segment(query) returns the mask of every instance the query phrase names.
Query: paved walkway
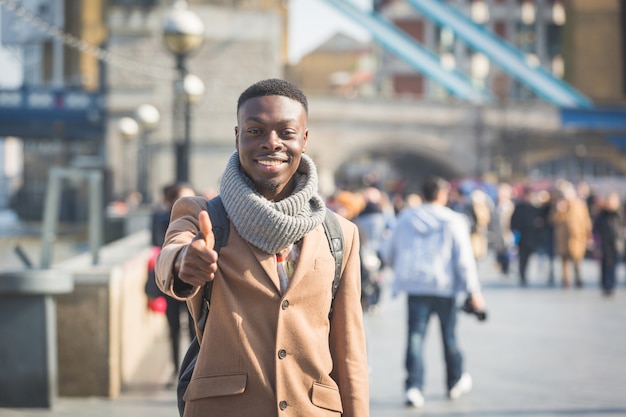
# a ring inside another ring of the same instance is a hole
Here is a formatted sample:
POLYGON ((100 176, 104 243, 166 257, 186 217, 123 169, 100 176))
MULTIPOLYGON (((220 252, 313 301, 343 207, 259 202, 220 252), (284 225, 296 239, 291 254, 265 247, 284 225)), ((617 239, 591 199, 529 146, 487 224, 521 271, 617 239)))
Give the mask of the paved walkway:
MULTIPOLYGON (((592 261, 586 261, 583 270, 585 288, 565 290, 559 287, 547 287, 538 261, 532 259, 529 268, 530 286, 520 289, 515 278, 500 278, 490 259, 481 262, 480 269, 489 311, 487 322, 479 322, 472 316, 461 314, 458 326, 460 342, 465 355, 466 368, 474 378, 474 391, 454 402, 447 400, 444 385, 444 371, 439 332, 436 320, 432 320, 426 342, 426 367, 425 406, 419 410, 405 408, 403 395, 405 328, 405 297, 392 299, 385 293, 378 311, 366 317, 371 371, 371 417, 438 416, 528 416, 532 417, 571 416, 626 416, 626 271, 619 269, 619 289, 613 298, 602 297, 597 287, 597 265, 592 261)), ((172 417, 177 415, 175 391, 164 389, 160 384, 127 388, 121 397, 113 400, 97 398, 77 399, 60 397, 52 409, 0 409, 0 417, 172 417)))
POLYGON ((489 311, 487 322, 479 322, 472 316, 462 315, 458 324, 461 347, 465 354, 465 366, 474 378, 474 391, 455 402, 447 400, 444 384, 444 370, 438 326, 431 324, 427 338, 425 405, 419 412, 404 407, 402 394, 404 349, 405 299, 387 300, 379 314, 368 318, 372 368, 371 405, 372 417, 429 416, 626 416, 626 309, 625 272, 620 270, 620 290, 610 299, 601 296, 597 286, 597 265, 590 260, 584 264, 585 288, 579 289, 549 288, 541 277, 537 261, 529 265, 536 278, 527 289, 518 287, 514 278, 501 279, 488 261, 483 261, 481 269, 489 311))

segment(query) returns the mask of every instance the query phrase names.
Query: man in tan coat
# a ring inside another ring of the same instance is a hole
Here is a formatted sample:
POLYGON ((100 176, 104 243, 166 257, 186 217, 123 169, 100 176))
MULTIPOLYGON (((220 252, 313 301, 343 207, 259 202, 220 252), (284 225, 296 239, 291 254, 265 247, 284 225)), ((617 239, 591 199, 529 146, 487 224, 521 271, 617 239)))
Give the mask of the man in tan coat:
POLYGON ((282 80, 272 79, 258 82, 243 92, 238 101, 235 134, 236 151, 231 157, 221 178, 220 195, 230 221, 229 239, 218 255, 213 249, 214 237, 204 197, 190 197, 179 200, 173 208, 172 219, 156 268, 158 286, 174 297, 187 300, 196 319, 203 295, 201 289, 207 281, 214 280, 210 311, 204 332, 198 329, 201 342, 197 363, 185 396, 185 416, 226 417, 329 416, 369 417, 368 369, 361 307, 359 240, 356 226, 338 215, 345 242, 341 280, 333 302, 331 290, 335 268, 322 223, 326 212, 324 203, 317 191, 317 174, 313 161, 304 154, 308 137, 307 120, 308 104, 305 96, 295 85, 282 80))

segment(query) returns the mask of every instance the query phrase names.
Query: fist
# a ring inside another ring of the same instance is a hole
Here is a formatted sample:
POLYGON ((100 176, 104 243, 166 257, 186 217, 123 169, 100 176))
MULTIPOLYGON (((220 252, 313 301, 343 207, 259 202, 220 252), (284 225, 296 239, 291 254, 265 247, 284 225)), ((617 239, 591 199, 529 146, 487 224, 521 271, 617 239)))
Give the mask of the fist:
POLYGON ((217 266, 218 255, 214 248, 214 235, 212 231, 212 226, 210 218, 206 211, 201 211, 198 218, 199 226, 199 232, 191 242, 183 248, 179 254, 179 263, 178 278, 182 281, 193 286, 201 286, 214 279, 217 266))
POLYGON ((473 308, 477 311, 483 312, 485 309, 485 304, 486 306, 485 300, 481 293, 475 293, 477 294, 472 294, 471 301, 473 308))

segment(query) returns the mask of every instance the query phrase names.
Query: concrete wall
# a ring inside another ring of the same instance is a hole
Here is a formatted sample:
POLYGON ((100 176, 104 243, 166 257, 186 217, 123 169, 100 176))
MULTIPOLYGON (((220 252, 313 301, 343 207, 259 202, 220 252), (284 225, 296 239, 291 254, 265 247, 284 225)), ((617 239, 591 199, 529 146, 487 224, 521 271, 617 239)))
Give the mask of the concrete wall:
POLYGON ((104 247, 101 252, 99 265, 93 266, 90 254, 81 255, 55 266, 60 269, 73 271, 75 281, 75 291, 57 297, 59 396, 88 396, 115 397, 125 388, 149 384, 165 384, 172 371, 167 341, 167 324, 164 316, 148 311, 144 288, 150 251, 148 230, 143 230, 104 247))

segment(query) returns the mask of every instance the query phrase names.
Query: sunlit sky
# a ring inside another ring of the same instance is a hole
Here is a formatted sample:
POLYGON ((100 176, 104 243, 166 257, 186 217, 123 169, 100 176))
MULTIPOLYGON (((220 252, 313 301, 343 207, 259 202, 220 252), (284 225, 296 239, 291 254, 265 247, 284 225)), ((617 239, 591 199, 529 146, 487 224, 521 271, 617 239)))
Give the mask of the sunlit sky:
MULTIPOLYGON (((367 31, 358 26, 348 17, 324 0, 289 0, 289 61, 296 64, 301 57, 311 51, 338 32, 348 35, 362 41, 369 38, 367 31)), ((0 44, 0 64, 3 68, 0 72, 0 88, 11 88, 20 87, 22 80, 22 69, 19 51, 15 48, 9 48, 0 44)), ((351 0, 356 6, 364 10, 371 10, 372 0, 351 0)))
MULTIPOLYGON (((289 0, 289 61, 294 64, 304 55, 314 49, 337 32, 341 32, 360 40, 365 40, 369 38, 367 31, 358 26, 342 12, 324 0, 289 0)), ((348 0, 363 10, 371 10, 372 0, 348 0)))

